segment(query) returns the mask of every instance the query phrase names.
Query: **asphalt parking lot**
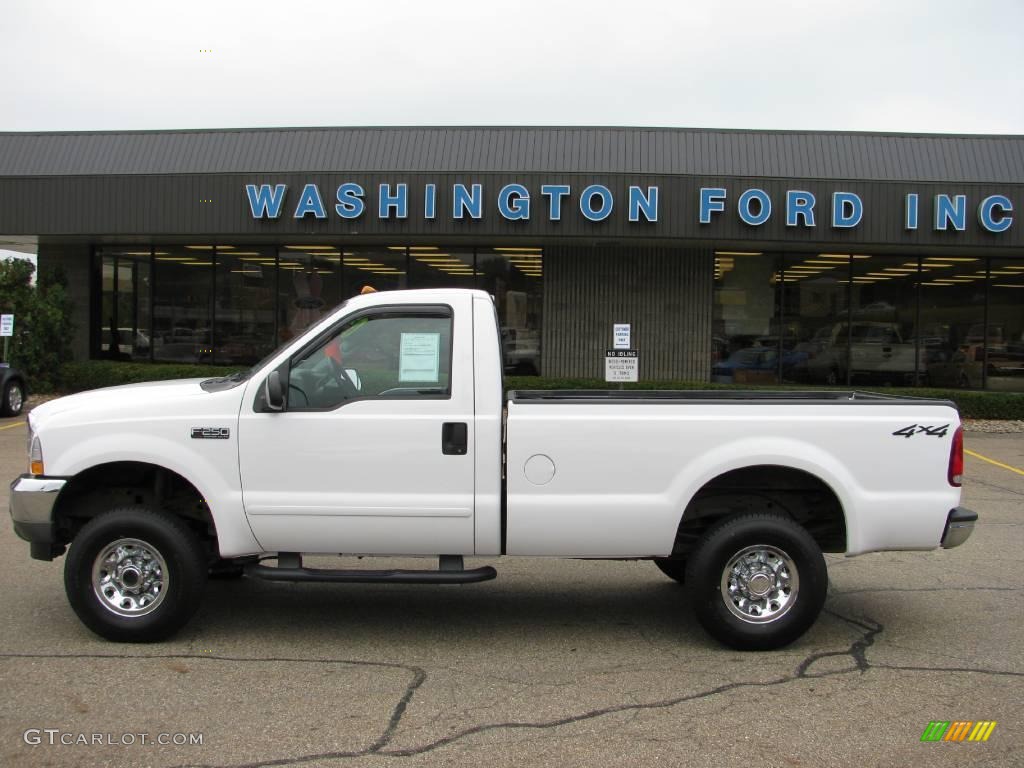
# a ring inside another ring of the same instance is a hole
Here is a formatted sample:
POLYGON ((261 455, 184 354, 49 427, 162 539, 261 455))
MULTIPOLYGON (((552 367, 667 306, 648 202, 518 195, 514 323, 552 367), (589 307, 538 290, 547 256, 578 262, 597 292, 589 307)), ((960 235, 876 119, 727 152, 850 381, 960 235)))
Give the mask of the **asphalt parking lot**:
MULTIPOLYGON (((645 562, 499 560, 497 581, 461 586, 288 585, 253 581, 211 582, 204 605, 179 637, 160 645, 122 646, 99 640, 80 624, 64 599, 62 561, 34 562, 5 517, 0 528, 0 765, 7 766, 449 766, 755 765, 760 766, 1007 766, 1024 764, 1024 527, 1024 435, 967 434, 966 449, 1005 466, 968 455, 963 504, 982 515, 971 541, 957 550, 828 558, 832 585, 825 614, 802 640, 781 652, 745 654, 723 649, 705 637, 685 604, 685 590, 645 562), (922 731, 933 720, 993 720, 997 725, 985 743, 921 743, 922 731), (203 744, 152 744, 192 738, 199 734, 203 744)), ((0 507, 7 508, 7 482, 24 469, 24 420, 0 420, 0 507)))

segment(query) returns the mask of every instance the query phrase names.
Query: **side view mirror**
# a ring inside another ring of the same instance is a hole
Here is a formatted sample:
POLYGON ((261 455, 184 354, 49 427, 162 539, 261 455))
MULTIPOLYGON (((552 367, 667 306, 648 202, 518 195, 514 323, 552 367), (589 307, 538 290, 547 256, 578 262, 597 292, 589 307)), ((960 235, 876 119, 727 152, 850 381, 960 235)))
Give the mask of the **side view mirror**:
POLYGON ((285 397, 279 370, 274 370, 268 376, 264 383, 264 399, 268 408, 274 411, 283 411, 285 404, 285 397))

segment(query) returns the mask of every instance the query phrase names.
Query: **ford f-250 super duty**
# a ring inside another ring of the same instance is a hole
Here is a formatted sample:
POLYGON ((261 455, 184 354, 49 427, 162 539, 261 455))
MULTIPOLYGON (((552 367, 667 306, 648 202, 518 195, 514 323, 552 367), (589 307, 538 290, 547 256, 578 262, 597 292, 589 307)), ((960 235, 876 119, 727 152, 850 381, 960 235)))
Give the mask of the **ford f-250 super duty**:
POLYGON ((31 556, 50 561, 69 548, 64 581, 71 607, 91 630, 114 641, 152 641, 167 637, 191 618, 210 574, 245 574, 274 581, 464 583, 494 578, 491 566, 465 569, 462 556, 518 555, 651 560, 669 577, 685 584, 700 623, 717 639, 738 648, 766 649, 792 642, 816 620, 826 596, 827 574, 823 554, 956 547, 969 537, 977 515, 959 507, 963 439, 957 411, 947 402, 843 392, 512 392, 504 403, 500 335, 492 299, 469 289, 380 292, 353 298, 247 372, 227 377, 113 387, 61 398, 37 407, 29 416, 30 470, 11 485, 11 512, 16 532, 31 543, 31 556), (303 567, 302 555, 312 553, 438 556, 437 570, 337 570, 303 567))

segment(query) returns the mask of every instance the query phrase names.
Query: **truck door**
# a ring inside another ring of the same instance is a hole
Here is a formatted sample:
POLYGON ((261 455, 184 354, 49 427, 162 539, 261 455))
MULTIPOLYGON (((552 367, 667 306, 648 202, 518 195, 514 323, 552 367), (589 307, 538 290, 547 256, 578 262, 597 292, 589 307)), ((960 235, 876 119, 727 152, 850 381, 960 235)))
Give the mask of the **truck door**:
POLYGON ((474 550, 473 388, 471 299, 468 295, 444 305, 400 305, 371 307, 348 316, 293 355, 278 371, 287 388, 286 405, 280 413, 269 410, 264 398, 265 374, 253 380, 239 419, 239 458, 244 507, 254 534, 267 551, 385 554, 472 554, 474 550))

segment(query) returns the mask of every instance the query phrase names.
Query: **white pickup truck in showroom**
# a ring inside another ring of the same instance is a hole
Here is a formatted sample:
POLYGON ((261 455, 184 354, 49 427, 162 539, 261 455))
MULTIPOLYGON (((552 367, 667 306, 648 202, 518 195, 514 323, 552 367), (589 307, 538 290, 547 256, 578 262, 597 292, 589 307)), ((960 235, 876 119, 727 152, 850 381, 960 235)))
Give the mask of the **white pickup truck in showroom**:
POLYGON ((493 300, 481 291, 453 289, 371 293, 353 298, 248 371, 227 377, 120 386, 63 397, 35 408, 29 416, 29 472, 12 482, 10 504, 15 531, 31 545, 31 557, 49 561, 69 550, 63 576, 69 602, 85 626, 109 640, 135 642, 165 639, 190 620, 210 575, 240 575, 276 581, 454 584, 494 579, 494 567, 465 568, 463 557, 533 556, 650 560, 669 577, 684 584, 699 622, 719 641, 740 649, 772 649, 794 641, 814 623, 824 604, 828 580, 823 551, 853 555, 875 551, 953 548, 968 539, 978 515, 959 506, 963 453, 958 413, 950 402, 844 392, 759 392, 519 391, 504 397, 500 335, 493 300), (324 569, 303 566, 304 554, 432 556, 438 567, 421 570, 324 569))

